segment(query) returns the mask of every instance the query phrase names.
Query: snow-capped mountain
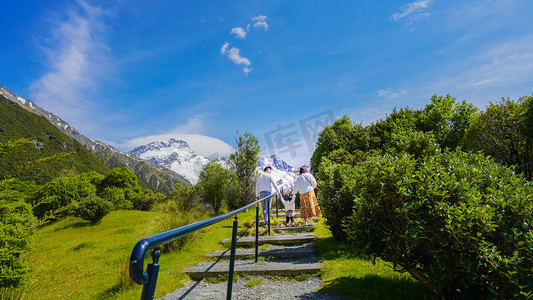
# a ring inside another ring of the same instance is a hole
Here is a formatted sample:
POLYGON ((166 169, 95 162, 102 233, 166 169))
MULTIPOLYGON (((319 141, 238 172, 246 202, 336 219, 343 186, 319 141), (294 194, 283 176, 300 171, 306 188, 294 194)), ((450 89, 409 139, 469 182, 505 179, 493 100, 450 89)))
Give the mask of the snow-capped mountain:
POLYGON ((289 165, 278 156, 274 154, 269 157, 263 157, 259 158, 258 163, 258 171, 262 173, 265 166, 272 166, 271 175, 277 184, 280 189, 283 188, 283 193, 289 193, 292 189, 297 178, 297 170, 289 165))
MULTIPOLYGON (((201 173, 204 168, 211 160, 195 153, 191 148, 187 142, 173 138, 160 142, 154 142, 137 147, 128 152, 140 158, 168 168, 182 176, 195 185, 198 181, 201 173)), ((280 188, 286 193, 290 192, 297 177, 295 169, 289 165, 276 155, 259 158, 257 170, 261 173, 265 166, 272 166, 272 176, 280 188)), ((227 158, 223 157, 215 160, 227 168, 227 158)))
POLYGON ((193 152, 188 144, 182 140, 177 140, 172 138, 166 142, 153 142, 146 145, 140 146, 128 152, 137 156, 142 159, 147 160, 156 164, 164 166, 181 175, 194 184, 198 182, 200 174, 210 160, 193 152))

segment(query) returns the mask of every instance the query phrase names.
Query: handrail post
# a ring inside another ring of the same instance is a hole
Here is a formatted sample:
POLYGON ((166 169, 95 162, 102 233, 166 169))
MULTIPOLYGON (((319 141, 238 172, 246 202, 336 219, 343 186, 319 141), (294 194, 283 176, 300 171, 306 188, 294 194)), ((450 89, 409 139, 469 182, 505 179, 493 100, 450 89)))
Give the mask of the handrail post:
MULTIPOLYGON (((271 221, 270 223, 271 219, 271 201, 267 201, 268 205, 267 206, 268 222, 268 235, 272 234, 271 233, 271 221)), ((272 197, 269 199, 272 200, 272 197)))
POLYGON ((231 251, 230 260, 228 281, 227 292, 227 299, 230 300, 232 297, 232 289, 234 270, 235 255, 236 249, 236 241, 238 226, 238 218, 236 213, 235 215, 233 225, 232 238, 231 251))
POLYGON ((278 200, 278 195, 276 195, 276 218, 280 219, 279 218, 278 211, 278 202, 279 198, 278 200))
POLYGON ((259 262, 258 261, 258 245, 259 227, 259 204, 257 204, 256 207, 256 223, 255 243, 255 263, 259 262))
POLYGON ((159 263, 160 252, 159 248, 155 248, 152 254, 153 262, 152 264, 148 264, 147 268, 147 272, 149 275, 148 281, 144 284, 141 297, 141 300, 152 300, 154 297, 155 289, 158 275, 159 267, 158 261, 159 263))

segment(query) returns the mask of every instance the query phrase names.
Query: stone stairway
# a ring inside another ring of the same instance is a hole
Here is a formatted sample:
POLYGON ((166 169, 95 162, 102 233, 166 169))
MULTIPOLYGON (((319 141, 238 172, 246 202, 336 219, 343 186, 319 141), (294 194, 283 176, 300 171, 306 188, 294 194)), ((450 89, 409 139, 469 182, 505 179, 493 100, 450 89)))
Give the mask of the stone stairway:
MULTIPOLYGON (((319 272, 321 265, 317 260, 317 256, 314 248, 312 244, 315 238, 312 232, 300 233, 277 234, 260 236, 258 243, 260 246, 258 253, 260 260, 256 263, 254 258, 255 252, 255 236, 238 237, 237 241, 236 258, 234 268, 235 274, 242 275, 264 275, 287 276, 302 274, 315 274, 319 272)), ((198 280, 208 277, 214 277, 228 275, 229 265, 230 249, 223 251, 219 251, 207 254, 208 257, 219 259, 217 261, 200 263, 185 270, 184 273, 188 274, 192 279, 198 280)), ((285 232, 302 229, 303 225, 296 227, 278 227, 285 232)), ((220 242, 230 248, 231 239, 227 238, 220 242)), ((305 228, 312 230, 312 225, 305 228)))

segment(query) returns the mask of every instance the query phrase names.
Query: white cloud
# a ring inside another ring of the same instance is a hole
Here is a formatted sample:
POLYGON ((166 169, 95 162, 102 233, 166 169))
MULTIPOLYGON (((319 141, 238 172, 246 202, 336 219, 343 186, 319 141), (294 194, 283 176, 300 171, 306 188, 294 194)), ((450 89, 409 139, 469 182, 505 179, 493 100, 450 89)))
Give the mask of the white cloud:
POLYGON ((228 50, 229 44, 227 41, 221 48, 220 50, 220 54, 222 55, 226 54, 227 50, 228 50))
POLYGON ((429 15, 429 13, 425 12, 429 7, 432 1, 433 0, 419 0, 421 1, 416 1, 408 3, 402 7, 402 10, 391 15, 391 19, 395 21, 399 21, 406 18, 408 25, 409 25, 415 22, 421 18, 429 15))
POLYGON ((237 38, 244 39, 246 36, 247 32, 241 27, 236 27, 231 29, 231 34, 235 34, 237 38))
POLYGON ((253 27, 258 28, 264 28, 264 30, 268 30, 268 25, 266 21, 267 17, 262 15, 258 15, 260 16, 252 17, 252 21, 254 22, 253 27))
POLYGON ((243 71, 246 76, 252 71, 252 70, 253 69, 248 67, 252 64, 248 58, 240 56, 240 49, 233 47, 232 48, 228 50, 229 46, 229 43, 225 43, 221 48, 221 55, 226 55, 231 61, 237 65, 243 65, 243 71))
POLYGON ((46 109, 52 111, 70 122, 75 122, 88 115, 87 111, 92 105, 88 99, 90 92, 96 90, 98 79, 102 79, 109 72, 108 49, 103 40, 104 26, 100 18, 106 13, 98 7, 94 7, 81 0, 77 1, 78 7, 73 7, 65 13, 69 16, 65 22, 53 21, 52 36, 45 39, 48 44, 43 47, 48 59, 47 64, 49 70, 31 85, 31 98, 37 102, 46 109))
POLYGON ((235 64, 240 65, 250 66, 251 64, 250 60, 248 58, 240 56, 240 49, 233 47, 228 51, 228 56, 230 60, 234 62, 235 64))
POLYGON ((248 77, 248 73, 249 73, 254 69, 246 67, 245 67, 244 66, 243 71, 246 77, 247 75, 248 77))
POLYGON ((406 90, 401 90, 397 92, 393 92, 390 87, 386 89, 380 90, 379 89, 376 93, 378 97, 385 97, 390 100, 394 99, 404 95, 408 93, 407 92, 406 90))

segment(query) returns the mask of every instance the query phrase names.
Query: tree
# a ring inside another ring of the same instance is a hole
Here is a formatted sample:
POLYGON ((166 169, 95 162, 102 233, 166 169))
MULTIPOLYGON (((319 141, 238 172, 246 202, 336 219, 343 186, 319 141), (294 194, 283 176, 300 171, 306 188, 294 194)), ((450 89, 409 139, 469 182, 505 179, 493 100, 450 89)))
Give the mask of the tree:
POLYGON ((229 177, 230 170, 224 169, 221 165, 213 161, 208 163, 200 175, 199 186, 202 192, 203 197, 205 202, 211 204, 214 210, 215 214, 218 214, 221 208, 225 201, 226 195, 226 190, 229 182, 230 176, 229 177))
POLYGON ((138 184, 137 176, 133 171, 126 167, 120 167, 118 168, 114 168, 101 182, 99 189, 99 193, 100 197, 112 202, 117 209, 129 209, 133 208, 133 203, 140 193, 142 189, 138 184))
POLYGON ((260 146, 258 141, 251 133, 245 132, 244 135, 240 135, 235 138, 236 146, 236 151, 230 154, 229 159, 230 167, 235 171, 239 184, 239 206, 243 206, 255 200, 255 186, 258 173, 256 171, 258 159, 258 154, 260 150, 260 146))
POLYGON ((469 150, 480 151, 486 155, 490 155, 497 161, 508 166, 516 166, 519 172, 523 172, 527 179, 532 180, 533 164, 532 166, 533 154, 533 148, 531 144, 531 138, 528 138, 527 131, 528 122, 527 116, 528 106, 530 102, 525 98, 520 98, 517 102, 509 99, 504 99, 500 102, 490 104, 485 111, 480 114, 475 120, 466 135, 465 144, 469 150))
MULTIPOLYGON (((19 256, 24 252, 30 250, 33 244, 37 221, 33 214, 31 205, 27 203, 28 194, 27 193, 28 188, 27 184, 15 178, 11 178, 7 177, 0 179, 0 288, 20 286, 23 283, 25 274, 29 271, 28 264, 19 256)), ((17 140, 9 140, 5 142, 0 142, 0 158, 14 148, 29 143, 29 140, 21 139, 17 140)))
POLYGON ((37 220, 33 215, 31 205, 25 201, 28 196, 14 188, 18 180, 12 178, 0 180, 0 281, 0 288, 5 287, 15 287, 20 286, 23 282, 24 276, 29 270, 27 264, 20 258, 20 254, 31 249, 34 238, 37 220))
POLYGON ((79 202, 90 195, 96 194, 96 187, 91 184, 89 177, 71 176, 65 176, 63 177, 55 178, 41 187, 35 194, 33 198, 34 212, 38 218, 43 218, 47 216, 51 218, 56 218, 68 215, 70 209, 75 202, 79 202))
POLYGON ((454 149, 462 144, 463 138, 470 125, 477 115, 477 108, 464 100, 460 103, 456 103, 456 98, 452 98, 449 93, 446 97, 433 95, 430 104, 426 105, 419 119, 419 129, 425 132, 431 131, 442 148, 447 148, 454 149))
POLYGON ((194 209, 198 206, 199 198, 197 188, 196 186, 191 186, 183 185, 180 183, 176 183, 169 197, 169 200, 174 201, 177 207, 180 211, 188 211, 194 209))

